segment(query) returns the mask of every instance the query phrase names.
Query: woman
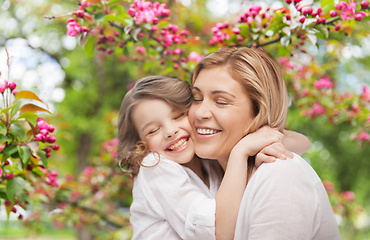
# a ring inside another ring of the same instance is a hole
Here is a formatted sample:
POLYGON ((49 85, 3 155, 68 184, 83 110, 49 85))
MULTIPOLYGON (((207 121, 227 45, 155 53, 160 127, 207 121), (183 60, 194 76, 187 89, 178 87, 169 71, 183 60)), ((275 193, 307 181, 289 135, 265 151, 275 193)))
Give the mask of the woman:
MULTIPOLYGON (((262 50, 243 47, 241 48, 224 48, 202 59, 198 64, 194 72, 192 93, 195 98, 189 112, 189 118, 192 125, 197 134, 196 138, 195 151, 199 157, 210 159, 217 159, 221 166, 226 169, 230 153, 235 144, 244 136, 255 131, 265 125, 283 130, 286 122, 288 99, 285 85, 279 65, 262 50)), ((216 239, 268 239, 340 239, 338 228, 325 190, 319 178, 312 168, 299 156, 295 155, 293 159, 269 164, 263 164, 249 181, 242 200, 239 212, 233 211, 229 213, 230 217, 221 219, 216 216, 216 224, 232 231, 222 231, 223 236, 216 231, 216 239), (234 235, 235 220, 235 214, 238 214, 234 235)), ((250 158, 250 172, 253 168, 253 158, 250 158)), ((231 201, 233 195, 223 201, 231 201)))

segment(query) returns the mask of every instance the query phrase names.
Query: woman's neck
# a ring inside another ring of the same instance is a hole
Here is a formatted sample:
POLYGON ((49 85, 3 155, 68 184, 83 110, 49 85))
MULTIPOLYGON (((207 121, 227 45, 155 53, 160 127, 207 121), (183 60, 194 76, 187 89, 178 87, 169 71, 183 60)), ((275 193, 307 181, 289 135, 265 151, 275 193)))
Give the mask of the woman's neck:
POLYGON ((230 158, 227 157, 218 159, 217 160, 225 172, 227 166, 228 160, 230 158))
POLYGON ((193 159, 190 162, 183 164, 182 165, 187 167, 193 171, 205 184, 209 189, 209 181, 208 174, 203 168, 201 162, 202 161, 198 156, 194 155, 193 159))

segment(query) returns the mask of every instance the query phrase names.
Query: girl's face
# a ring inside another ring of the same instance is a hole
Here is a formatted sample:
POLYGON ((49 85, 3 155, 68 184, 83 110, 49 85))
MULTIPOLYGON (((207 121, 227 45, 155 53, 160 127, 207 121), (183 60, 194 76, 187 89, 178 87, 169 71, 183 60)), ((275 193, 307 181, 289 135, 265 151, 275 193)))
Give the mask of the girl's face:
POLYGON ((232 149, 235 145, 245 134, 245 130, 249 127, 253 120, 252 105, 250 100, 243 86, 232 78, 228 72, 225 65, 213 68, 202 70, 198 76, 192 89, 194 100, 189 112, 189 119, 196 133, 195 140, 196 141, 195 152, 199 157, 219 160, 221 164, 227 160, 232 149))
POLYGON ((177 109, 175 109, 163 100, 155 99, 145 99, 138 104, 133 111, 132 116, 135 126, 141 140, 147 143, 151 152, 156 152, 170 160, 174 161, 180 164, 183 164, 191 161, 194 155, 194 143, 191 137, 192 128, 191 127, 186 113, 184 113, 177 109))

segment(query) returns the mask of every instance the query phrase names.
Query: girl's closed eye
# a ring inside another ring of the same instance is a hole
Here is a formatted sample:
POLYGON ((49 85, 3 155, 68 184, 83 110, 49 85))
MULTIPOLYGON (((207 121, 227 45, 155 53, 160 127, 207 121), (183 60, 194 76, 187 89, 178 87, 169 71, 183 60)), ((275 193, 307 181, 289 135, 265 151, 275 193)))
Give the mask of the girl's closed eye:
POLYGON ((156 133, 158 131, 159 131, 160 128, 158 126, 157 128, 150 130, 147 135, 150 135, 156 133))
POLYGON ((173 119, 176 120, 181 118, 186 115, 185 114, 185 113, 182 113, 178 115, 173 119))

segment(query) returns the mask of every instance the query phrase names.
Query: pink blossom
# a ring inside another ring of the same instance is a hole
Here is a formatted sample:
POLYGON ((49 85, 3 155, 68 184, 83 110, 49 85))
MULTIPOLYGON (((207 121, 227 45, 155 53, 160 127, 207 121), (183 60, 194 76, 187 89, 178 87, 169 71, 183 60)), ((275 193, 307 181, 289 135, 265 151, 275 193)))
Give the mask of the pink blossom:
POLYGON ((309 92, 309 90, 308 89, 304 89, 304 91, 303 89, 301 93, 302 95, 303 96, 308 96, 309 92))
POLYGON ((0 178, 3 174, 3 171, 0 165, 0 178))
POLYGON ((74 37, 80 33, 81 31, 81 29, 79 25, 76 21, 70 21, 72 22, 68 22, 67 27, 67 33, 65 33, 69 36, 74 37))
POLYGON ((176 56, 177 55, 181 53, 181 49, 177 48, 176 49, 175 48, 173 52, 176 56))
POLYGON ((202 56, 196 52, 191 52, 188 57, 189 62, 190 61, 198 62, 205 56, 202 56))
POLYGON ((4 93, 4 92, 7 88, 7 84, 3 82, 4 83, 0 83, 0 93, 4 93))
POLYGON ((354 17, 356 21, 362 21, 363 18, 367 16, 366 15, 364 12, 357 12, 354 17))
POLYGON ((320 115, 325 114, 326 110, 325 112, 325 108, 318 103, 315 103, 313 107, 314 113, 318 115, 320 115))
POLYGON ((368 121, 370 124, 370 114, 367 119, 367 123, 368 121))
POLYGON ((239 34, 240 33, 240 29, 238 28, 233 28, 232 31, 234 34, 239 34))
POLYGON ((325 114, 326 111, 325 108, 318 103, 315 103, 313 107, 314 108, 308 108, 307 113, 308 111, 308 115, 310 115, 312 119, 316 117, 317 115, 321 115, 325 114))
POLYGON ((363 94, 362 92, 361 97, 365 99, 370 101, 370 88, 368 86, 364 85, 363 86, 363 94))
POLYGON ((327 192, 330 193, 334 190, 334 186, 333 183, 329 182, 331 181, 324 180, 323 183, 324 186, 327 192))
POLYGON ((332 88, 334 85, 334 83, 329 80, 331 79, 327 76, 324 76, 324 77, 317 81, 313 81, 315 82, 313 84, 316 89, 327 88, 332 88))
POLYGON ((342 196, 346 199, 350 201, 354 201, 355 198, 355 194, 351 191, 344 191, 343 193, 342 191, 342 196))
POLYGON ((351 108, 356 112, 360 111, 360 107, 357 105, 353 104, 352 103, 351 108))
POLYGON ((84 175, 87 175, 85 176, 90 177, 93 172, 94 168, 91 166, 86 167, 83 171, 84 175))
POLYGON ((359 138, 362 140, 369 140, 370 139, 370 135, 368 133, 360 132, 359 134, 359 138))
POLYGON ((347 2, 342 1, 341 3, 340 1, 341 8, 340 10, 342 11, 341 16, 343 20, 348 20, 353 19, 353 18, 355 14, 356 4, 354 3, 347 4, 347 2))
POLYGON ((141 54, 145 54, 146 51, 145 47, 138 47, 140 46, 136 47, 136 51, 141 54))

